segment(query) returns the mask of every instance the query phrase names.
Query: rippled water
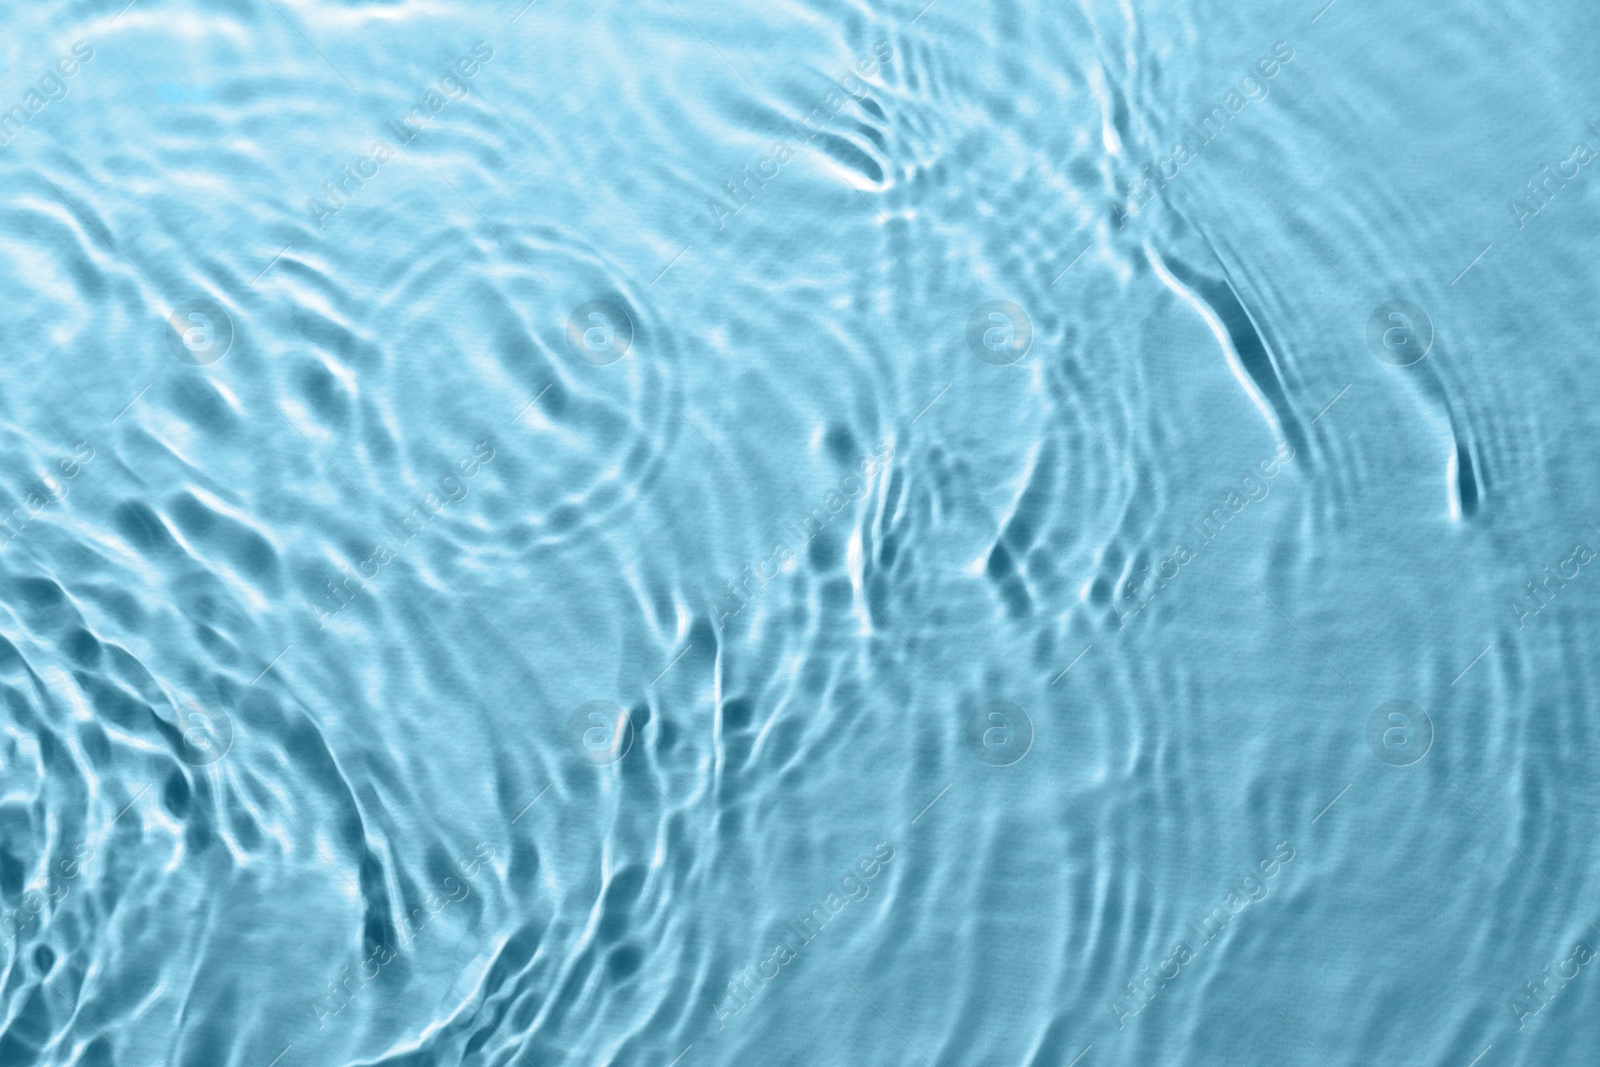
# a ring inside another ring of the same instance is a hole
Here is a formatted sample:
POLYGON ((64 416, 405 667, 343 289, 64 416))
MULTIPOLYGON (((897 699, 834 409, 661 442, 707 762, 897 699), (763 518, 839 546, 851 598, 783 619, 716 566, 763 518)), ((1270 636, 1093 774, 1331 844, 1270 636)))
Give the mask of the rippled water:
POLYGON ((117 0, 9 7, 1 47, 0 675, 6 704, 0 750, 0 1065, 1025 1064, 1593 1064, 1600 1053, 1595 610, 1600 590, 1594 342, 1600 8, 1477 0, 1413 10, 1375 4, 906 3, 624 4, 117 0))

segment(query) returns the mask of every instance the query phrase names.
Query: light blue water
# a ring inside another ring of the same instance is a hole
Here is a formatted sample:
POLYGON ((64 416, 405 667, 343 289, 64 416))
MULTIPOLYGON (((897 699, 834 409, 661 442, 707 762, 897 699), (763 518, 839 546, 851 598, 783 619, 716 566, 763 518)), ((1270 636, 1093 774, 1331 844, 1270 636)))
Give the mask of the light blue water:
POLYGON ((0 684, 0 1066, 604 1065, 1592 1065, 1600 1056, 1596 612, 1600 590, 1595 328, 1600 9, 1575 2, 1045 3, 484 3, 110 0, 6 7, 0 39, 0 684))

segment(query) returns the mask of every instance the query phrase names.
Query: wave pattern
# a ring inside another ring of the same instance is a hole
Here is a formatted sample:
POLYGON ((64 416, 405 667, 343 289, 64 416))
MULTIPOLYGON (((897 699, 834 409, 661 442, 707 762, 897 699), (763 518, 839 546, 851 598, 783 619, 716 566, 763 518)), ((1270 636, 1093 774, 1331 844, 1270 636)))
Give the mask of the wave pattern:
POLYGON ((1593 790, 1597 427, 1586 308, 1594 290, 1594 11, 1500 0, 1445 14, 1337 4, 926 3, 196 3, 18 6, 0 48, 0 382, 0 1064, 238 1067, 581 1064, 1590 1064, 1599 1044, 1593 790))

